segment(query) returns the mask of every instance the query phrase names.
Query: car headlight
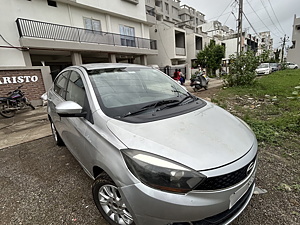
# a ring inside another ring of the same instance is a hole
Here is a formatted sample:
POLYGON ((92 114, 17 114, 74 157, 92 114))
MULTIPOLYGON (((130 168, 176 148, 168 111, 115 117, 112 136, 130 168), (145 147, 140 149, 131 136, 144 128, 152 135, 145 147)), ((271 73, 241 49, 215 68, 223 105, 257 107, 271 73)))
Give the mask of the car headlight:
POLYGON ((126 164, 131 173, 143 183, 146 185, 159 190, 170 192, 182 193, 186 193, 192 190, 199 184, 204 181, 206 177, 198 172, 191 169, 178 163, 162 157, 149 153, 141 151, 128 149, 122 151, 126 164))

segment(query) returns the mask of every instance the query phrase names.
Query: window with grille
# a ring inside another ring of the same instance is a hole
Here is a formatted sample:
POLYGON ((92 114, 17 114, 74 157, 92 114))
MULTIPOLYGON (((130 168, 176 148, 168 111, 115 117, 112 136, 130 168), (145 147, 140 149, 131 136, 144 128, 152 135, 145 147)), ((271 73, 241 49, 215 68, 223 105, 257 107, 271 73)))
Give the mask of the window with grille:
POLYGON ((96 32, 101 32, 101 21, 99 20, 97 20, 89 18, 84 18, 84 23, 85 29, 96 32))
POLYGON ((136 47, 135 38, 135 31, 134 27, 124 26, 126 25, 120 25, 119 30, 120 28, 121 40, 121 45, 124 46, 136 47))

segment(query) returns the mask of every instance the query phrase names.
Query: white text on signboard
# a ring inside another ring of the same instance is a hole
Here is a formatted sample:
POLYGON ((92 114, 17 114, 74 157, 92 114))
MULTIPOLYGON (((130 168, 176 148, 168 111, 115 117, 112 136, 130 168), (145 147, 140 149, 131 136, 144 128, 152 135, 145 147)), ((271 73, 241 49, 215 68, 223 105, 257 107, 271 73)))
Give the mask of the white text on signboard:
POLYGON ((38 76, 13 76, 11 77, 0 77, 0 85, 3 84, 9 84, 22 83, 37 82, 38 80, 38 76))

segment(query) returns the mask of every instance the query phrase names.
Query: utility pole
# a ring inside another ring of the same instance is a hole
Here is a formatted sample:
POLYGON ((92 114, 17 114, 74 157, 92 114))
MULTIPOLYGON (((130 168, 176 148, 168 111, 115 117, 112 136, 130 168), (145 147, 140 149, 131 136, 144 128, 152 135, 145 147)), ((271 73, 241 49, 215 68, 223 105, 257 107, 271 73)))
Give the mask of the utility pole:
POLYGON ((238 0, 239 2, 239 7, 238 22, 238 26, 237 43, 237 56, 240 54, 238 53, 242 51, 242 25, 243 9, 243 0, 238 0))
POLYGON ((282 42, 283 42, 282 46, 281 55, 281 63, 283 63, 283 59, 285 47, 285 45, 288 40, 288 38, 286 38, 286 34, 285 33, 283 40, 281 37, 282 42))

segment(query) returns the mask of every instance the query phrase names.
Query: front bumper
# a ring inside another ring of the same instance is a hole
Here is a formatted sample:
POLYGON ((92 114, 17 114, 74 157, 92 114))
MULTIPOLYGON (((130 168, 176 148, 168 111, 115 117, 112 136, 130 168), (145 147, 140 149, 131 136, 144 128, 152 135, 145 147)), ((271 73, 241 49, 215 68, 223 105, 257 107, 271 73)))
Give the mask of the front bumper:
POLYGON ((255 185, 254 182, 256 168, 248 177, 236 185, 226 189, 211 191, 193 191, 184 195, 162 192, 151 188, 140 183, 120 188, 126 198, 125 200, 127 206, 133 214, 134 220, 137 225, 171 225, 192 224, 196 225, 207 224, 228 224, 236 218, 244 209, 248 204, 252 196, 255 185))
POLYGON ((256 74, 259 75, 266 75, 270 74, 270 71, 268 70, 266 71, 256 71, 256 74))

